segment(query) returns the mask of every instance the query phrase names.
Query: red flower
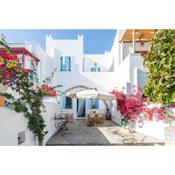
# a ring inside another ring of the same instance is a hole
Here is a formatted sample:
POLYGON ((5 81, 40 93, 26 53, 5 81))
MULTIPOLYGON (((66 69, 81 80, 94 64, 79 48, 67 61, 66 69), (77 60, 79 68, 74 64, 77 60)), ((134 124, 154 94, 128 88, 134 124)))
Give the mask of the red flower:
POLYGON ((48 86, 47 84, 43 84, 42 86, 43 90, 45 90, 47 93, 47 95, 52 97, 56 96, 56 90, 52 87, 48 86))
POLYGON ((27 74, 31 73, 30 72, 30 69, 24 69, 27 74))
POLYGON ((16 68, 18 67, 14 66, 10 69, 15 70, 16 70, 16 68))

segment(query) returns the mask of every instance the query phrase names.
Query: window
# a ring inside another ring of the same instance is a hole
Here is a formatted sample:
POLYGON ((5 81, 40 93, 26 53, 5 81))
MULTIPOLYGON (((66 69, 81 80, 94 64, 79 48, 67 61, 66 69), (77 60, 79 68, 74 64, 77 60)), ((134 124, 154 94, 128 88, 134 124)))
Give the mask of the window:
POLYGON ((95 99, 91 101, 91 108, 94 109, 99 109, 99 100, 95 99))
POLYGON ((100 67, 97 67, 97 62, 96 64, 95 62, 94 67, 91 68, 91 72, 100 72, 100 67))
POLYGON ((63 71, 71 71, 71 57, 69 56, 61 56, 60 61, 61 59, 61 65, 60 70, 63 71))
POLYGON ((72 99, 69 97, 63 96, 62 99, 63 105, 63 109, 72 109, 72 99))

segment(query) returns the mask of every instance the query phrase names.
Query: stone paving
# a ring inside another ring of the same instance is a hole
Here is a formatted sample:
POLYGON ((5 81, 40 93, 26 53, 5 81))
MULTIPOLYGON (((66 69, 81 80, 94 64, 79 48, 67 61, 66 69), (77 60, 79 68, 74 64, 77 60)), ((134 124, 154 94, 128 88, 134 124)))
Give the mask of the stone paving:
POLYGON ((142 134, 137 132, 133 133, 129 133, 129 131, 128 130, 117 125, 114 122, 105 120, 103 124, 96 125, 91 127, 87 126, 87 121, 83 120, 76 120, 67 125, 69 129, 66 133, 64 137, 63 137, 59 134, 52 136, 48 141, 46 145, 98 145, 116 145, 120 146, 125 145, 155 145, 164 145, 164 142, 155 138, 148 136, 146 136, 142 134))

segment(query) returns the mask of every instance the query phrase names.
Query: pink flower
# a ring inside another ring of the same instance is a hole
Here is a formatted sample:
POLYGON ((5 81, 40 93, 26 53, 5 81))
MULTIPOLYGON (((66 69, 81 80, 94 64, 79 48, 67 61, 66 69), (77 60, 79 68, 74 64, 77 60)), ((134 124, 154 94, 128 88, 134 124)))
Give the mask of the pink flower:
POLYGON ((30 72, 30 69, 24 69, 27 74, 31 73, 30 72))

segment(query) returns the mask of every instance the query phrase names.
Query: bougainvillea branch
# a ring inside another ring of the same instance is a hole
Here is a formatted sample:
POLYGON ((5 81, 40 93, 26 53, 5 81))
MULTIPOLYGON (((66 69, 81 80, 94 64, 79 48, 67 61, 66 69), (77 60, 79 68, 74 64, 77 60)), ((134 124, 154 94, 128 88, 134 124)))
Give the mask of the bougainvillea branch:
MULTIPOLYGON (((30 80, 29 75, 30 71, 29 69, 25 69, 23 68, 19 58, 14 54, 10 51, 9 54, 0 56, 0 84, 2 84, 9 87, 18 94, 19 94, 19 98, 17 98, 17 99, 10 94, 0 92, 0 95, 6 97, 6 98, 11 100, 13 105, 16 112, 20 113, 24 113, 24 115, 28 120, 28 128, 37 136, 39 145, 42 145, 45 134, 47 134, 47 131, 44 131, 45 125, 46 127, 44 120, 42 116, 43 98, 47 96, 55 96, 56 92, 53 88, 46 85, 40 86, 38 85, 33 88, 33 84, 30 80)), ((0 43, 0 44, 4 46, 6 48, 10 49, 6 43, 2 39, 0 43)))
POLYGON ((126 94, 122 91, 114 90, 112 92, 116 97, 117 105, 117 109, 121 114, 124 120, 125 120, 128 122, 136 122, 141 123, 143 124, 145 119, 152 121, 154 119, 158 121, 159 120, 167 121, 168 120, 175 120, 175 114, 173 113, 169 114, 171 113, 168 112, 175 108, 175 105, 165 105, 167 106, 153 104, 152 103, 153 107, 150 107, 148 99, 149 98, 143 97, 142 93, 142 89, 138 87, 134 86, 135 90, 134 92, 130 94, 126 94), (143 117, 144 115, 144 119, 143 117))
POLYGON ((137 116, 142 112, 143 112, 144 106, 145 106, 143 101, 142 98, 141 94, 141 90, 142 89, 138 88, 131 94, 124 94, 122 91, 114 90, 111 92, 116 96, 117 104, 117 108, 120 112, 123 117, 129 121, 135 121, 137 116))

